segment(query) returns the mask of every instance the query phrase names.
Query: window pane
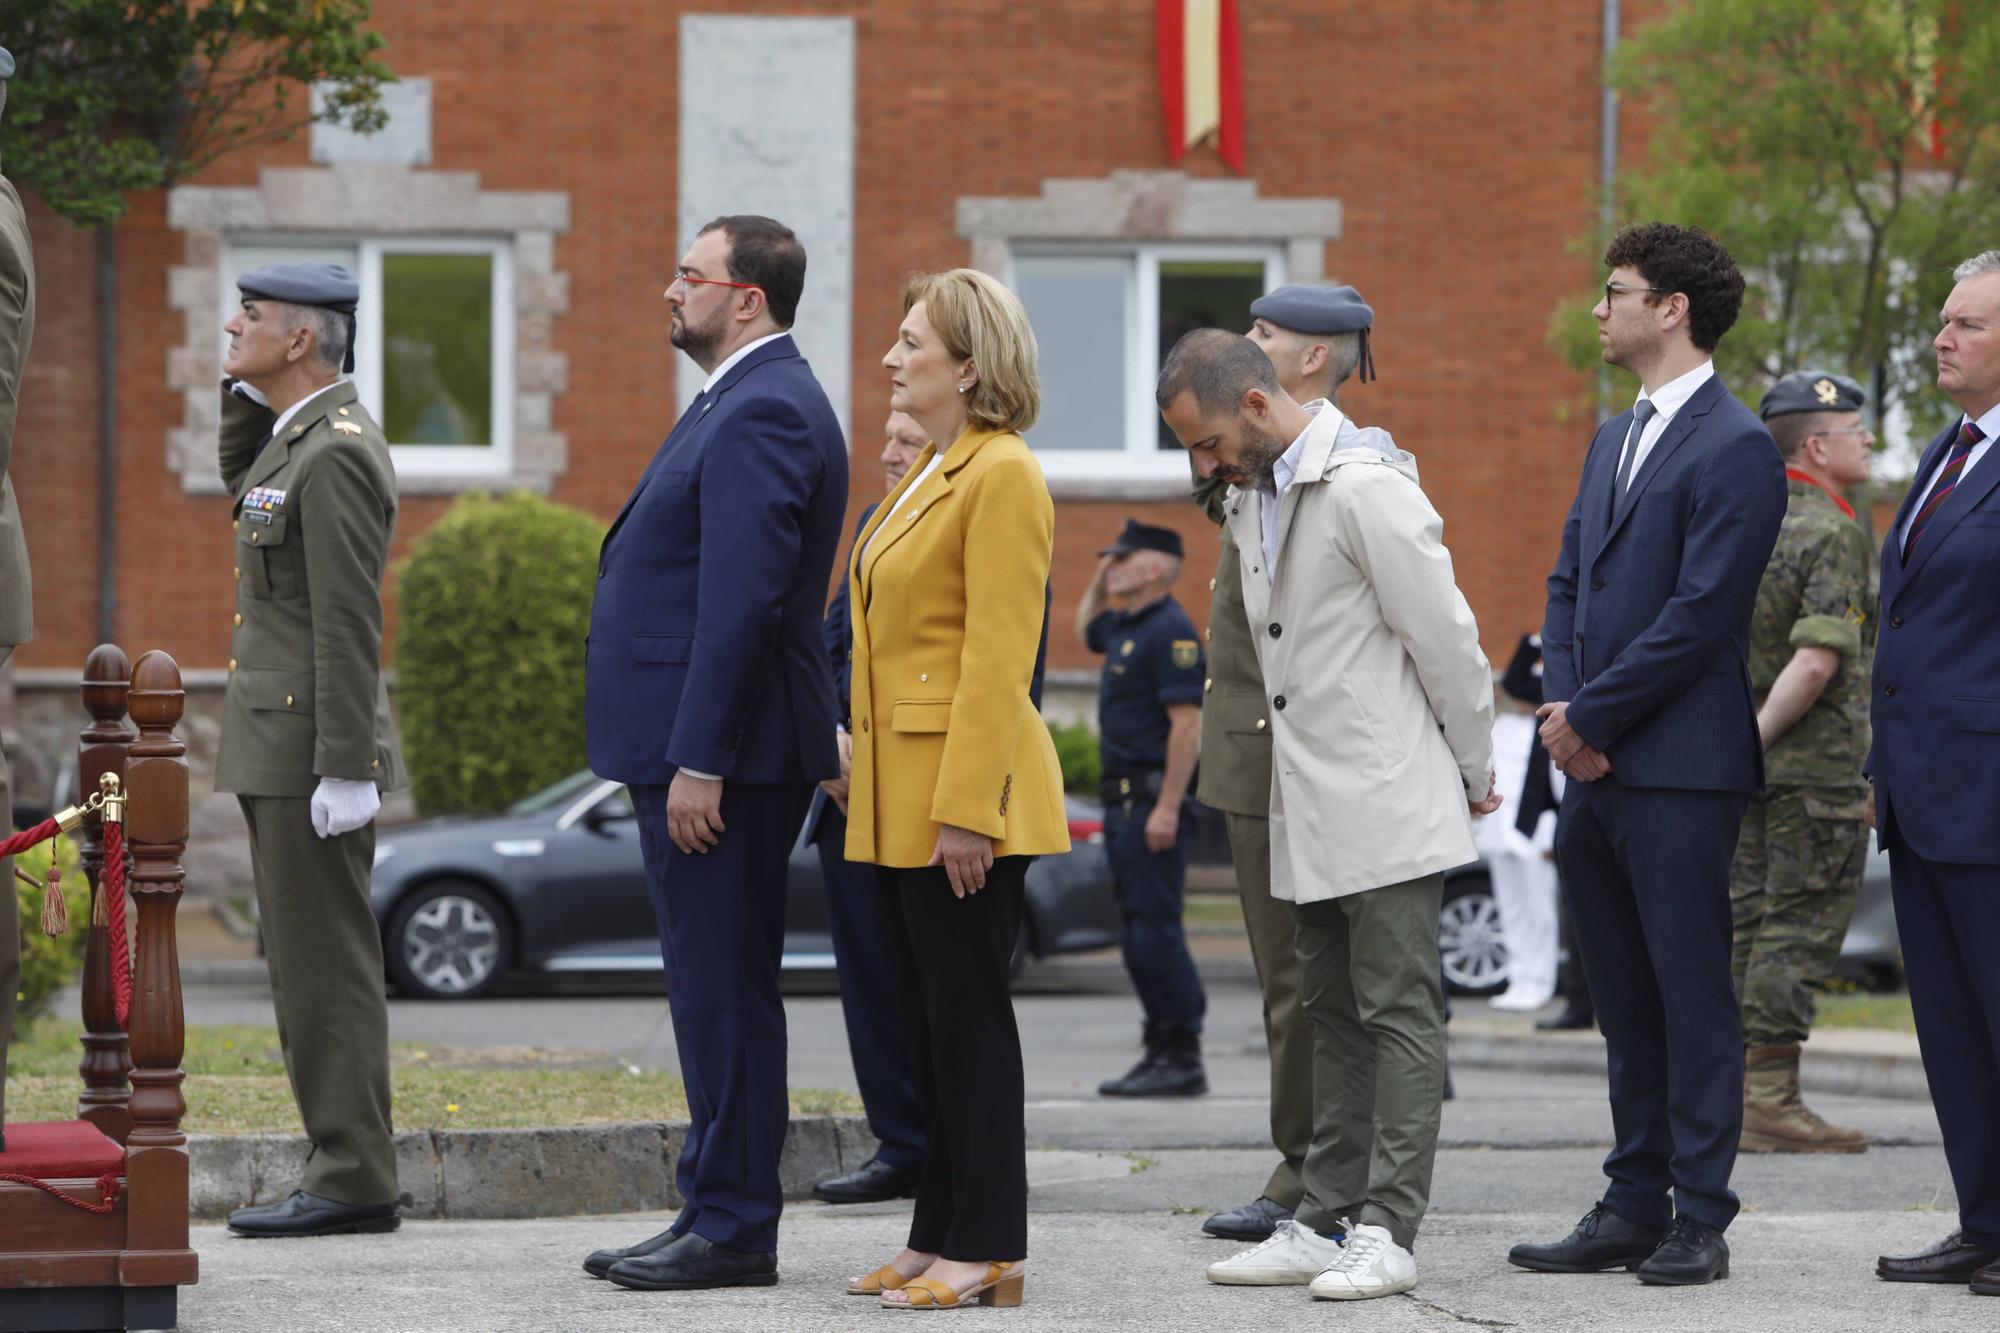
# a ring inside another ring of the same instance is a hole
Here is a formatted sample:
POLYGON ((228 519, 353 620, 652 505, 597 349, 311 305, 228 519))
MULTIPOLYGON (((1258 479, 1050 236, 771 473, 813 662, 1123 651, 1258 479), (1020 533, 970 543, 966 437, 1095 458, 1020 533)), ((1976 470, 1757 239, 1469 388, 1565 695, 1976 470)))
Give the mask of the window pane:
MULTIPOLYGON (((1182 335, 1197 328, 1218 327, 1242 332, 1250 326, 1249 305, 1266 291, 1265 265, 1261 259, 1212 261, 1164 260, 1159 264, 1159 363, 1163 363, 1169 350, 1182 335)), ((1161 449, 1179 451, 1182 446, 1161 421, 1157 445, 1161 449)))
POLYGON ((491 445, 493 256, 487 254, 385 253, 382 258, 384 429, 392 445, 491 445))
POLYGON ((1014 267, 1017 292, 1027 310, 1038 346, 1042 412, 1031 441, 1038 451, 1067 450, 1122 451, 1125 447, 1126 334, 1132 286, 1133 259, 1122 256, 1017 256, 1014 267))

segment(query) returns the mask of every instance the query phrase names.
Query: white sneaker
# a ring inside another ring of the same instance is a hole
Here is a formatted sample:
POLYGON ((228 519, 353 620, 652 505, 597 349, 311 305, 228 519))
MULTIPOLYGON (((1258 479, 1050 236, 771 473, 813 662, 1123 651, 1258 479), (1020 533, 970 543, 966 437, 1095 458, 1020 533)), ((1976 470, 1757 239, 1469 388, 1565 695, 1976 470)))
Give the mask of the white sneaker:
POLYGON ((1207 1268, 1206 1278, 1216 1284, 1257 1286, 1310 1284, 1316 1276, 1339 1261, 1342 1245, 1293 1220, 1281 1221, 1267 1240, 1207 1268))
POLYGON ((1372 1225, 1350 1226, 1338 1260, 1311 1281, 1310 1292, 1315 1299, 1352 1300, 1389 1296, 1411 1290, 1417 1283, 1417 1272, 1412 1253, 1395 1243, 1386 1229, 1372 1225))
POLYGON ((1510 989, 1488 999, 1489 1007, 1496 1010, 1523 1012, 1538 1010, 1550 1002, 1554 996, 1554 991, 1545 993, 1510 989))

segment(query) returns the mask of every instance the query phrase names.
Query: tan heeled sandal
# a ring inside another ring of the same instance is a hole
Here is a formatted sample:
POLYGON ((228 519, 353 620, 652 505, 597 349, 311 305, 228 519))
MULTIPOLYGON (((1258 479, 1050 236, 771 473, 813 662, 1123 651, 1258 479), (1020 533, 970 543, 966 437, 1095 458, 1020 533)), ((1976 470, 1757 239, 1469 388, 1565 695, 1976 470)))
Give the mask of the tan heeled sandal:
POLYGON ((1011 1308, 1021 1306, 1024 1296, 1024 1261, 989 1263, 985 1280, 967 1291, 959 1292, 939 1279, 919 1277, 903 1285, 909 1302, 881 1301, 885 1308, 901 1310, 931 1310, 965 1308, 975 1305, 984 1307, 1011 1308))
POLYGON ((883 1292, 899 1290, 906 1286, 912 1279, 906 1278, 889 1263, 866 1275, 850 1279, 846 1286, 846 1294, 853 1296, 880 1296, 883 1292))

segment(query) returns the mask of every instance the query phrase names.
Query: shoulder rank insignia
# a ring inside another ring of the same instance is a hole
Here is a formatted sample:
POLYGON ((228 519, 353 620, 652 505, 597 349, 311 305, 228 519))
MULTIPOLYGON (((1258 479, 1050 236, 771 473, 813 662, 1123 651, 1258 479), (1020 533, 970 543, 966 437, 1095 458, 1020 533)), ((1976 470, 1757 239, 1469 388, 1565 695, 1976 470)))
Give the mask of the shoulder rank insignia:
POLYGON ((1175 667, 1185 669, 1193 668, 1198 661, 1199 651, 1197 641, 1191 639, 1185 640, 1176 640, 1171 642, 1171 659, 1175 667))
POLYGON ((1128 656, 1132 654, 1135 648, 1135 641, 1128 639, 1122 643, 1120 650, 1121 656, 1128 656))
POLYGON ((359 435, 363 433, 362 427, 350 421, 342 420, 331 423, 336 432, 348 435, 359 435))

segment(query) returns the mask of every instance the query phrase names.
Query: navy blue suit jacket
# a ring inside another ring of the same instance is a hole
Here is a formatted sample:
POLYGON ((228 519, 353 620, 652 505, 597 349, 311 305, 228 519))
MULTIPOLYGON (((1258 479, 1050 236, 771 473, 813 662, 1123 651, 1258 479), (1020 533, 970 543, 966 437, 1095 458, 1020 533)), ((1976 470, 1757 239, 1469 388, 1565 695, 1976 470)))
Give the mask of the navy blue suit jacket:
MULTIPOLYGON (((838 715, 843 724, 849 719, 850 703, 852 629, 851 625, 848 580, 843 578, 839 583, 823 622, 825 647, 836 684, 838 715)), ((1048 623, 1053 589, 1045 586, 1045 607, 1039 646, 1030 685, 1030 701, 1039 709, 1043 689, 1048 643, 1048 623)), ((821 835, 821 822, 828 808, 837 810, 823 792, 816 792, 806 820, 807 843, 816 842, 821 835)), ((860 516, 853 535, 857 539, 877 509, 878 505, 869 505, 860 516)), ((854 557, 851 546, 843 569, 852 569, 854 557)))
POLYGON ((1748 631, 1756 594, 1785 514, 1788 496, 1781 456, 1766 428, 1713 377, 1674 415, 1613 513, 1616 470, 1633 414, 1624 412, 1601 425, 1585 460, 1579 490, 1565 524, 1560 555, 1549 581, 1543 637, 1545 699, 1568 702, 1567 720, 1584 741, 1607 755, 1622 786, 1750 792, 1762 785, 1762 763, 1747 661, 1748 631))
POLYGON ((1907 565, 1901 553, 1901 529, 1959 429, 1956 423, 1928 447, 1892 529, 1882 535, 1879 625, 1872 694, 1873 748, 1868 762, 1884 847, 1902 846, 1929 861, 2000 866, 2000 705, 2000 459, 1990 451, 1933 514, 1907 565))
POLYGON ((692 405, 657 452, 603 542, 587 652, 586 721, 590 767, 601 777, 629 783, 667 783, 680 766, 749 783, 816 781, 837 774, 834 685, 823 647, 821 612, 845 507, 848 465, 844 437, 831 405, 789 335, 752 351, 692 405))

